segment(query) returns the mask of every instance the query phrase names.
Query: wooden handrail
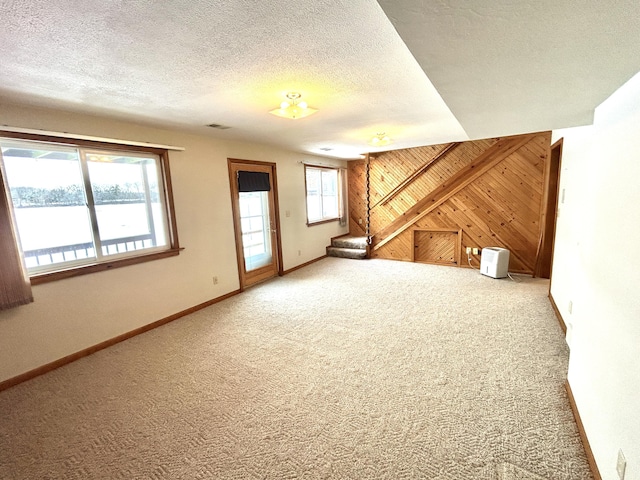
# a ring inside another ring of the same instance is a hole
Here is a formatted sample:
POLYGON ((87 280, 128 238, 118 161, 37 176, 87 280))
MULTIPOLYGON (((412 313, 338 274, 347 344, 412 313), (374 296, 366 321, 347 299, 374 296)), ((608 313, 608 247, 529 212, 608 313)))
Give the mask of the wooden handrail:
POLYGON ((430 193, 380 231, 373 236, 373 250, 377 250, 404 231, 489 170, 537 136, 537 133, 524 136, 502 138, 480 154, 468 165, 457 172, 451 177, 439 185, 430 193))
POLYGON ((426 170, 447 153, 460 145, 460 142, 454 142, 447 145, 438 153, 413 172, 397 186, 371 207, 372 209, 379 205, 383 205, 387 203, 402 191, 419 176, 423 174, 426 170))

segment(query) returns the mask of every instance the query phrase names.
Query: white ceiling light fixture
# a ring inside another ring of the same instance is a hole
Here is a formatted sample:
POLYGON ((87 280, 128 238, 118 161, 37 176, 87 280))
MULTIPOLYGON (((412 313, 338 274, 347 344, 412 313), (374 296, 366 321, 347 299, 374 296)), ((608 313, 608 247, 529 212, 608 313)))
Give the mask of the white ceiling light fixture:
POLYGON ((297 92, 288 92, 286 95, 287 100, 281 103, 280 107, 269 112, 270 113, 277 116, 290 119, 297 119, 309 116, 317 112, 317 110, 308 106, 306 102, 300 100, 301 98, 301 94, 297 92))
POLYGON ((368 144, 375 147, 380 147, 388 145, 392 143, 391 139, 386 133, 382 132, 381 133, 377 133, 371 140, 369 140, 368 144))

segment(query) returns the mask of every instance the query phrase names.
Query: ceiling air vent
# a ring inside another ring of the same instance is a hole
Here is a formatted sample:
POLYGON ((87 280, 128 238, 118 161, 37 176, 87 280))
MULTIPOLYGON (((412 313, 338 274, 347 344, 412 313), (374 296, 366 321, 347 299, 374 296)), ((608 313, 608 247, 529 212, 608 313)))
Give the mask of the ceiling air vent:
POLYGON ((215 123, 206 125, 208 127, 223 130, 230 129, 231 127, 219 124, 216 124, 215 123))
POLYGON ((319 149, 326 152, 331 151, 334 149, 332 148, 326 147, 322 147, 319 149))

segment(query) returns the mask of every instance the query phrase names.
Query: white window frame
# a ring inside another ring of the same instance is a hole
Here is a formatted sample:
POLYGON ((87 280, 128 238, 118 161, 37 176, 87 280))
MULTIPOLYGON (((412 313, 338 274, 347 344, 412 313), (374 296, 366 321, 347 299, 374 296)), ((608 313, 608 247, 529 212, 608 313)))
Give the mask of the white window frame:
POLYGON ((305 196, 307 220, 307 225, 311 226, 340 220, 342 207, 341 202, 342 188, 341 184, 342 180, 339 167, 331 167, 311 165, 305 164, 304 174, 305 182, 305 196), (336 174, 336 193, 335 197, 336 207, 336 216, 326 216, 323 214, 321 218, 310 220, 309 211, 309 191, 307 179, 307 174, 308 170, 316 170, 320 172, 320 187, 319 195, 321 206, 323 203, 325 198, 323 194, 322 181, 322 171, 334 171, 336 174))

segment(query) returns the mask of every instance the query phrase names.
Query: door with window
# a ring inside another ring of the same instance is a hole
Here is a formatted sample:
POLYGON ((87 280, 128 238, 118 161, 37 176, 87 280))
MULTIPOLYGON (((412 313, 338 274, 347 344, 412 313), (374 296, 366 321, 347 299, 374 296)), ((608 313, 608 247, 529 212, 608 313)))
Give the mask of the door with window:
POLYGON ((228 159, 237 254, 241 289, 245 288, 278 275, 282 265, 280 250, 279 221, 277 209, 277 201, 275 164, 270 163, 228 159))

